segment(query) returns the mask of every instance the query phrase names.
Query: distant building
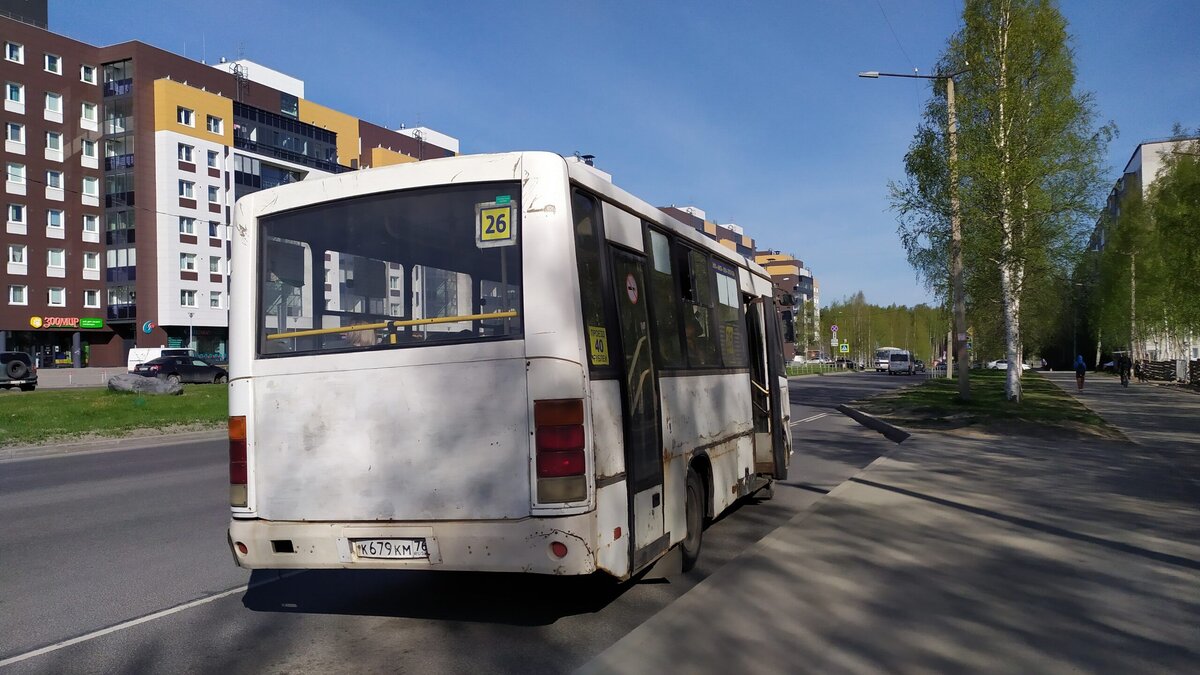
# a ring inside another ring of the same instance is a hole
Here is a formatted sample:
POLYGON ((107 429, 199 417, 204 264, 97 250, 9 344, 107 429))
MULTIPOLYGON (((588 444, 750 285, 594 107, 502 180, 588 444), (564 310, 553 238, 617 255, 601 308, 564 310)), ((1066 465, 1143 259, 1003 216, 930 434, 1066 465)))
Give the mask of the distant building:
MULTIPOLYGON (((1166 158, 1183 144, 1200 141, 1200 137, 1182 137, 1141 143, 1134 150, 1122 173, 1111 190, 1090 237, 1088 249, 1094 252, 1103 251, 1112 237, 1113 228, 1117 226, 1124 200, 1134 194, 1146 197, 1151 186, 1164 166, 1166 158)), ((1132 345, 1109 345, 1108 350, 1132 348, 1135 359, 1161 360, 1188 359, 1200 359, 1200 346, 1194 336, 1185 337, 1158 331, 1132 345)), ((1097 345, 1098 358, 1103 345, 1097 345)))
MULTIPOLYGON (((789 319, 785 325, 798 325, 799 330, 787 341, 799 345, 801 349, 810 344, 817 345, 820 352, 820 310, 817 285, 812 273, 799 258, 776 250, 759 251, 755 256, 755 261, 771 275, 776 295, 776 302, 787 314, 785 318, 789 319)), ((788 359, 794 354, 794 350, 788 353, 788 359)))
POLYGON ((743 228, 735 224, 719 224, 706 218, 705 212, 693 206, 677 207, 673 205, 666 207, 660 207, 660 210, 705 234, 730 249, 750 259, 754 257, 755 244, 754 240, 745 234, 743 228))
POLYGON ((100 48, 45 30, 44 4, 7 0, 0 5, 0 29, 4 51, 0 69, 6 97, 1 121, 6 130, 5 230, 0 233, 0 251, 8 257, 0 302, 0 350, 19 350, 42 355, 62 351, 101 366, 123 365, 132 346, 189 346, 220 360, 227 354, 229 229, 232 204, 244 194, 305 178, 457 154, 458 141, 428 128, 393 131, 306 99, 303 80, 245 59, 208 65, 135 41, 100 48))

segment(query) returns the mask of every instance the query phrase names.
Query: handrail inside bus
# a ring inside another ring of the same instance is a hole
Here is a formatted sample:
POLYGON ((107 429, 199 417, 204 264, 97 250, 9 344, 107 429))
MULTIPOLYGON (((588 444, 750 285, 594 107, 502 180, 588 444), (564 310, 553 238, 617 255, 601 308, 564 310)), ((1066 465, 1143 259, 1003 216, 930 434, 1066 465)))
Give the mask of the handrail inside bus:
POLYGON ((352 326, 317 329, 270 334, 265 338, 271 340, 357 332, 369 330, 377 330, 386 329, 390 326, 398 328, 402 327, 478 320, 514 318, 520 314, 515 310, 484 314, 479 314, 390 321, 368 324, 360 324, 352 326))

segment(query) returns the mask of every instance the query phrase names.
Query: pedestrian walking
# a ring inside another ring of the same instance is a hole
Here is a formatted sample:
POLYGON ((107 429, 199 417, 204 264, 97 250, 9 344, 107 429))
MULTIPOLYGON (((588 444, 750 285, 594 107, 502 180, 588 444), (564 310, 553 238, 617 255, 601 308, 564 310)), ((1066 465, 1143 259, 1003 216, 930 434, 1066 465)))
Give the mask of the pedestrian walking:
POLYGON ((1087 368, 1082 355, 1077 355, 1074 366, 1076 377, 1077 388, 1079 392, 1083 392, 1085 376, 1087 368))

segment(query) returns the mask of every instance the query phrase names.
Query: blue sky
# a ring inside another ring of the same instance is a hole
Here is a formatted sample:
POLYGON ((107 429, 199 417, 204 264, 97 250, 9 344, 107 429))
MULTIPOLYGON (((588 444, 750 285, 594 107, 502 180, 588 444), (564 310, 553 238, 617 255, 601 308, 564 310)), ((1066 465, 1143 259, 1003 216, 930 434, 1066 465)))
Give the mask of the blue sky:
MULTIPOLYGON (((251 2, 148 0, 51 0, 50 30, 101 46, 134 38, 197 59, 243 56, 306 81, 306 97, 387 127, 422 124, 459 138, 465 153, 528 149, 591 153, 617 184, 654 204, 696 205, 718 222, 739 224, 763 247, 794 253, 814 269, 825 304, 861 289, 874 303, 916 303, 930 297, 915 279, 897 240, 895 215, 887 209, 887 182, 903 177, 902 157, 915 129, 929 86, 919 81, 856 78, 863 70, 928 73, 957 25, 962 4, 948 0, 815 0, 784 2, 666 2, 581 0, 485 2, 255 0, 251 2)), ((1100 121, 1114 120, 1121 134, 1108 151, 1114 181, 1138 142, 1168 135, 1176 121, 1195 129, 1200 99, 1200 3, 1193 0, 1064 0, 1061 5, 1074 37, 1080 88, 1094 93, 1100 121)))

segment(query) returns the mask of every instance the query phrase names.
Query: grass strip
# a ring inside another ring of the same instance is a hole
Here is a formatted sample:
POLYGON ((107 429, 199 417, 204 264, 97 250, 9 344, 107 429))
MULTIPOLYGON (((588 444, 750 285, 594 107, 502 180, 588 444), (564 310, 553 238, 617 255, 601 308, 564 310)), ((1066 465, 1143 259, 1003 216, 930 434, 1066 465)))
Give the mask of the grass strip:
POLYGON ((220 426, 228 417, 228 400, 227 385, 186 385, 181 396, 155 396, 114 392, 100 388, 40 390, 20 393, 0 392, 0 446, 34 444, 55 440, 64 440, 84 435, 119 436, 135 430, 152 429, 162 430, 192 426, 220 426))
POLYGON ((1022 398, 1020 402, 1008 401, 1005 395, 1005 370, 975 370, 970 373, 971 401, 964 402, 958 398, 957 379, 936 378, 924 380, 915 386, 884 393, 852 404, 856 408, 901 426, 935 429, 953 429, 970 427, 1014 433, 1048 434, 1057 432, 1085 436, 1120 437, 1120 432, 1106 422, 1097 414, 1038 373, 1027 370, 1022 377, 1022 398))

